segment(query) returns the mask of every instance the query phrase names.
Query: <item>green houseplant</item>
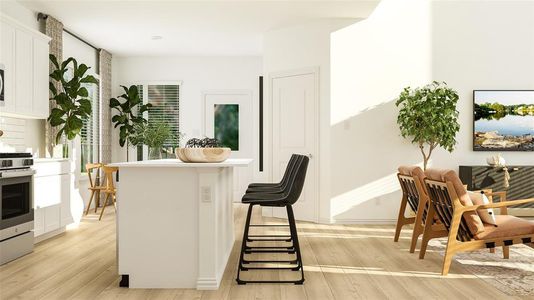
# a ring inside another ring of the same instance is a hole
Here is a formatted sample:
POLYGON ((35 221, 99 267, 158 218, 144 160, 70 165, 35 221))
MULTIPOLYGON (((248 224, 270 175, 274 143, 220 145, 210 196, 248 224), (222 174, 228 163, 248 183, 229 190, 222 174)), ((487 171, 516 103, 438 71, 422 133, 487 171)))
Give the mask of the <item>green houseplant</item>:
POLYGON ((58 145, 63 135, 69 140, 73 140, 80 133, 83 126, 83 120, 87 118, 91 115, 92 111, 91 101, 87 98, 89 95, 87 88, 82 85, 87 84, 98 84, 98 80, 94 77, 85 73, 91 68, 84 64, 80 64, 72 57, 71 57, 59 64, 56 57, 53 54, 48 57, 56 69, 50 74, 50 78, 57 83, 60 83, 61 89, 57 89, 53 82, 50 82, 49 87, 52 96, 51 101, 55 101, 57 106, 51 110, 48 120, 53 127, 60 127, 56 137, 56 143, 58 145))
POLYGON ((138 88, 135 84, 129 87, 121 86, 125 93, 115 98, 110 98, 110 107, 117 110, 117 113, 112 117, 112 121, 115 125, 114 128, 119 127, 119 143, 121 147, 127 146, 126 149, 127 159, 128 161, 128 155, 129 137, 135 133, 139 125, 147 123, 147 120, 141 115, 153 105, 149 104, 143 104, 139 94, 138 88))
POLYGON ((144 123, 134 125, 136 131, 131 135, 130 140, 133 145, 145 145, 149 147, 149 159, 162 159, 162 148, 166 141, 176 139, 173 135, 170 127, 167 123, 159 122, 149 123, 148 124, 144 123))
POLYGON ((428 162, 433 151, 436 147, 440 146, 450 152, 454 150, 456 143, 455 137, 460 128, 458 121, 458 113, 456 106, 459 98, 457 92, 450 88, 443 82, 435 82, 422 87, 413 89, 406 87, 401 93, 396 102, 396 106, 400 107, 397 122, 400 128, 401 134, 404 138, 410 138, 412 143, 418 145, 423 156, 424 168, 426 170, 428 162))

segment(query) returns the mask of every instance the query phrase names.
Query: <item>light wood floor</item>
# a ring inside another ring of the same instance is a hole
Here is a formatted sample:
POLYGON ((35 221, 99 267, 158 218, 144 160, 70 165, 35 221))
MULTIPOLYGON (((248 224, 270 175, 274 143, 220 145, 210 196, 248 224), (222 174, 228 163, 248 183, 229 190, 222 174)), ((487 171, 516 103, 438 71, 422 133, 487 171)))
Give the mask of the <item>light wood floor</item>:
MULTIPOLYGON (((449 276, 440 277, 442 257, 438 253, 428 252, 426 260, 419 260, 416 255, 408 253, 409 243, 409 230, 404 230, 399 243, 393 243, 394 226, 332 225, 321 225, 306 223, 299 223, 299 234, 302 246, 306 281, 303 286, 289 285, 252 285, 238 286, 234 281, 242 231, 245 207, 236 204, 236 234, 237 240, 220 288, 216 291, 203 291, 176 289, 156 290, 119 288, 115 256, 115 219, 112 208, 100 223, 96 215, 90 215, 84 219, 78 228, 70 230, 59 236, 36 245, 34 253, 0 267, 0 299, 148 299, 346 299, 512 299, 491 286, 471 275, 454 261, 449 276)), ((249 273, 254 278, 287 278, 286 271, 263 271, 263 273, 249 273)), ((263 223, 277 221, 264 219, 263 223)), ((259 221, 260 216, 256 215, 255 220, 259 221)))

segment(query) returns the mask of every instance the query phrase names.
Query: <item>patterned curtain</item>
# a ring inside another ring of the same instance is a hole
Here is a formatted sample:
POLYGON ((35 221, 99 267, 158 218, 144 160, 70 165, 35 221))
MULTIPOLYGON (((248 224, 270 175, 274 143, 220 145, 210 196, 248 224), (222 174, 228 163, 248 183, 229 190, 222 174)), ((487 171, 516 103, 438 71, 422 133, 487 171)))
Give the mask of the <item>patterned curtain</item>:
POLYGON ((111 110, 109 106, 109 101, 111 97, 111 89, 112 55, 102 48, 99 52, 100 87, 101 97, 101 125, 100 123, 101 133, 100 158, 101 163, 107 164, 111 162, 111 121, 111 110))
MULTIPOLYGON (((51 37, 51 40, 49 44, 49 53, 55 55, 59 63, 63 61, 63 42, 62 38, 63 30, 63 24, 55 18, 48 16, 45 20, 45 32, 47 36, 51 37)), ((46 156, 52 157, 55 144, 55 138, 57 134, 58 130, 50 125, 47 120, 45 127, 45 132, 46 136, 45 138, 46 150, 49 154, 46 156)), ((49 102, 50 111, 56 106, 54 100, 49 102)), ((54 65, 50 62, 49 67, 50 73, 55 69, 54 65)), ((59 91, 61 88, 60 83, 53 83, 59 91)))

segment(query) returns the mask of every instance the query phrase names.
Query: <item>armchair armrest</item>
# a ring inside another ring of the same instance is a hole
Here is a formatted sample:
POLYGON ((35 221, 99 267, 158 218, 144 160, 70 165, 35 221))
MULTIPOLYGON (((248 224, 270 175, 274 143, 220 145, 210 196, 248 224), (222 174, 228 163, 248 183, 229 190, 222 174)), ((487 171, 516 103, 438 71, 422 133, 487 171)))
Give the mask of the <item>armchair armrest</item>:
POLYGON ((486 196, 491 197, 497 196, 501 202, 507 201, 506 200, 506 195, 507 195, 506 191, 499 191, 495 192, 489 192, 485 193, 486 196))
POLYGON ((486 204, 469 206, 462 207, 461 209, 463 212, 467 211, 471 211, 479 209, 490 208, 501 208, 516 205, 528 203, 534 203, 534 198, 529 198, 531 199, 514 200, 510 201, 502 201, 502 202, 486 204))

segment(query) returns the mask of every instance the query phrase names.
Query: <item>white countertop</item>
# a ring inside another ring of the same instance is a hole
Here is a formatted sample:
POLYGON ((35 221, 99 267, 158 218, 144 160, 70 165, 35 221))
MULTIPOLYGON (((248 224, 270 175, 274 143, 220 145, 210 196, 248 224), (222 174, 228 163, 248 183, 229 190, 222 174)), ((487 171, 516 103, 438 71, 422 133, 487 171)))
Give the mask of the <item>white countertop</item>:
POLYGON ((57 162, 68 161, 68 159, 66 158, 34 158, 34 163, 44 163, 57 162))
POLYGON ((219 163, 185 163, 178 159, 162 159, 160 160, 152 160, 131 162, 127 162, 115 163, 109 164, 109 166, 123 168, 155 167, 168 167, 191 168, 214 167, 243 167, 249 165, 252 161, 252 159, 227 159, 226 161, 219 163))

